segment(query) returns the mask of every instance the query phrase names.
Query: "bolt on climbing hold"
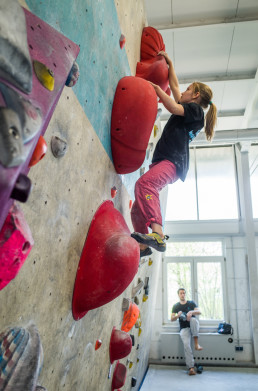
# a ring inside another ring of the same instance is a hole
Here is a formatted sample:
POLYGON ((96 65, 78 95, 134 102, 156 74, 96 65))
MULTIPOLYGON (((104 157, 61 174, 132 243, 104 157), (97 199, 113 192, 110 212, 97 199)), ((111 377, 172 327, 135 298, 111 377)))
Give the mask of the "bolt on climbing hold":
POLYGON ((136 295, 140 293, 140 291, 144 285, 144 282, 140 279, 138 279, 138 284, 134 287, 132 289, 132 298, 136 296, 136 295))
POLYGON ((153 260, 150 258, 149 257, 148 265, 151 266, 153 264, 153 260))
POLYGON ((42 63, 38 61, 34 60, 33 63, 34 70, 37 77, 40 82, 44 87, 50 91, 53 91, 54 89, 54 84, 55 78, 54 80, 54 75, 53 71, 48 68, 47 67, 47 66, 42 63))
POLYGON ((35 148, 30 161, 29 163, 29 167, 31 167, 35 165, 45 156, 47 149, 47 145, 45 140, 41 134, 35 148))
POLYGON ((129 209, 131 209, 133 204, 132 200, 130 200, 129 203, 129 209))
POLYGON ((135 304, 139 305, 140 301, 139 303, 139 299, 136 295, 134 298, 134 300, 135 304))
POLYGON ((99 339, 97 340, 96 341, 95 346, 95 350, 98 350, 101 346, 102 345, 102 341, 103 340, 99 339))
POLYGON ((128 298, 123 298, 122 305, 122 311, 127 311, 129 309, 130 301, 128 298))
POLYGON ((148 298, 148 295, 144 294, 142 300, 144 302, 146 302, 148 298))
POLYGON ((17 201, 25 203, 27 201, 31 191, 31 186, 32 186, 30 178, 28 177, 24 174, 20 173, 13 188, 12 192, 10 197, 13 199, 17 200, 17 201))
POLYGON ((124 34, 121 34, 119 41, 120 45, 120 47, 122 50, 125 45, 126 38, 125 38, 124 34))
POLYGON ((142 332, 142 328, 140 327, 139 326, 138 335, 139 336, 140 336, 142 332))
POLYGON ((67 151, 67 142, 64 140, 63 140, 57 136, 52 136, 51 141, 51 149, 54 156, 54 157, 59 158, 65 155, 67 151))
MULTIPOLYGON (((145 172, 145 167, 141 167, 140 170, 140 176, 142 176, 145 172)), ((148 160, 148 157, 147 158, 148 160)))
POLYGON ((130 367, 128 368, 131 369, 133 365, 133 361, 132 361, 128 359, 127 358, 126 365, 130 367))
POLYGON ((73 87, 77 82, 80 74, 79 71, 79 67, 77 63, 75 62, 74 62, 69 74, 66 81, 65 85, 68 87, 73 87))
POLYGON ((131 382, 132 387, 135 387, 136 383, 137 383, 137 379, 134 377, 132 377, 131 382))
POLYGON ((116 194, 117 194, 117 190, 115 186, 114 185, 111 189, 111 197, 114 198, 115 198, 116 194))
POLYGON ((156 125, 154 125, 154 137, 156 137, 158 132, 158 126, 156 125))

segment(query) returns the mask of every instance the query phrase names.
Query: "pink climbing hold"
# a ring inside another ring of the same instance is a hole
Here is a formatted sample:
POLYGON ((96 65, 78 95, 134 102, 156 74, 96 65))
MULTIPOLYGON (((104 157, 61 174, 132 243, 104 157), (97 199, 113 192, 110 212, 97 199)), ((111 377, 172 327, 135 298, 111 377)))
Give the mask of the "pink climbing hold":
POLYGON ((111 144, 113 161, 117 173, 121 174, 125 174, 133 172, 140 168, 144 160, 149 140, 157 114, 157 96, 151 84, 139 77, 128 76, 121 79, 118 83, 113 103, 111 123, 111 144))
POLYGON ((14 203, 10 209, 4 224, 0 232, 0 290, 4 288, 11 280, 15 278, 30 252, 34 243, 31 232, 21 209, 18 204, 14 203))
POLYGON ((72 305, 73 319, 78 320, 85 316, 88 311, 99 307, 113 300, 123 292, 131 282, 138 270, 140 253, 138 244, 130 235, 129 229, 123 217, 119 211, 115 209, 112 201, 104 201, 96 212, 92 220, 79 263, 74 289, 72 305))
POLYGON ((122 50, 125 45, 126 38, 125 37, 123 34, 121 34, 119 42, 120 43, 120 47, 122 50))

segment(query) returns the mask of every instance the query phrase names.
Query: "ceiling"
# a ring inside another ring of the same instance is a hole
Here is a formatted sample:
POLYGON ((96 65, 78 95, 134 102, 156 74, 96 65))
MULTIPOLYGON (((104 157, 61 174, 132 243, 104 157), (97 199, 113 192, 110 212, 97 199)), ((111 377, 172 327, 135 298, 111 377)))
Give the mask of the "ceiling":
MULTIPOLYGON (((198 80, 208 84, 212 88, 214 96, 212 101, 217 105, 218 113, 217 133, 214 141, 224 140, 225 142, 247 140, 258 141, 258 0, 145 0, 148 25, 158 29, 162 36, 166 47, 166 51, 173 61, 182 92, 193 80, 198 80)), ((161 120, 164 126, 169 116, 169 114, 162 104, 161 120)), ((200 144, 204 140, 204 135, 199 140, 200 144)))

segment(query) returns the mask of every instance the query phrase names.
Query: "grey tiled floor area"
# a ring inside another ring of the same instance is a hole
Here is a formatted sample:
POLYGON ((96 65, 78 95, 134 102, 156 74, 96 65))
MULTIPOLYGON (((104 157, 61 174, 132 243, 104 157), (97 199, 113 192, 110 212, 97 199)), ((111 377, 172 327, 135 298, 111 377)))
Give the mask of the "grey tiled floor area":
POLYGON ((203 373, 192 376, 188 376, 185 367, 150 365, 143 384, 139 391, 184 391, 188 390, 195 391, 253 391, 258 390, 258 369, 254 368, 218 368, 204 367, 203 373))

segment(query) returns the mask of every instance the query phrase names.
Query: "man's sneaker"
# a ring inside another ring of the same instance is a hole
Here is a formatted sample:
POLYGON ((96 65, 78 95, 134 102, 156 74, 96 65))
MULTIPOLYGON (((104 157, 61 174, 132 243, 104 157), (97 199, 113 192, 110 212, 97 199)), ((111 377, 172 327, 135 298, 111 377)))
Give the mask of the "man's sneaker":
POLYGON ((164 241, 165 239, 166 241, 169 237, 165 235, 164 239, 162 239, 158 233, 154 232, 153 232, 149 234, 143 234, 136 232, 135 232, 130 235, 137 241, 137 242, 148 245, 148 246, 153 248, 157 250, 157 251, 164 252, 166 249, 166 245, 164 241))
POLYGON ((143 257, 148 256, 152 254, 152 251, 150 247, 145 248, 147 249, 141 250, 140 251, 140 257, 143 257))

